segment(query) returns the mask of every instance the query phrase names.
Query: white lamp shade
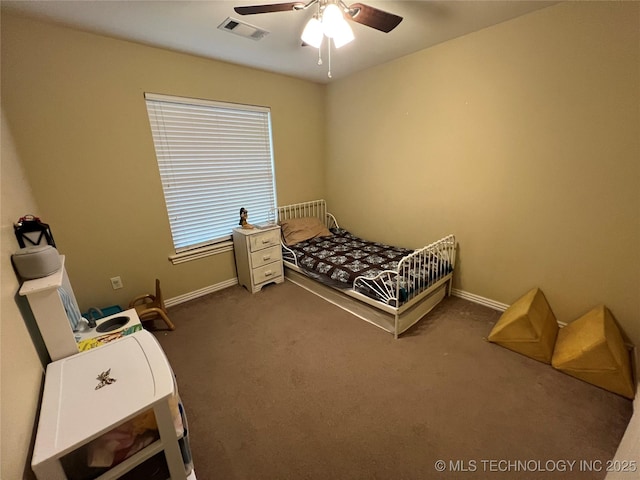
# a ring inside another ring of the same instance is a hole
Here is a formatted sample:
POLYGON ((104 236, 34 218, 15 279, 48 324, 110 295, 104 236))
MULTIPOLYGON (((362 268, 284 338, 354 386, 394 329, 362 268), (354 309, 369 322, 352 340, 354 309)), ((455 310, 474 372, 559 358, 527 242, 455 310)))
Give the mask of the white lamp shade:
POLYGON ((325 8, 322 17, 322 27, 325 35, 330 38, 333 38, 336 33, 341 29, 341 24, 344 20, 343 14, 340 9, 336 4, 330 3, 325 8))
POLYGON ((340 28, 335 32, 333 39, 335 47, 339 48, 349 43, 354 40, 354 36, 353 32, 351 28, 346 20, 342 19, 340 28))
POLYGON ((316 17, 312 17, 308 22, 301 36, 302 41, 303 41, 307 44, 316 48, 320 48, 323 40, 323 30, 321 22, 316 17))

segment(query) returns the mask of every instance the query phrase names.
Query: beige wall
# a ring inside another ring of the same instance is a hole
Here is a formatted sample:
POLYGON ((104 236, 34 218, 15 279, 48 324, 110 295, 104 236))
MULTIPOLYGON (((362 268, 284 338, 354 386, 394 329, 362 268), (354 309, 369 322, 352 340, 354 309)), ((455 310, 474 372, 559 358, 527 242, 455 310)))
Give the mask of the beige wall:
POLYGON ((1 116, 0 213, 0 285, 1 289, 0 310, 1 314, 0 333, 0 422, 0 478, 8 480, 12 479, 33 478, 27 468, 24 478, 22 473, 30 463, 30 451, 43 376, 43 367, 16 299, 19 284, 12 267, 10 257, 18 246, 13 229, 13 223, 27 212, 39 213, 37 206, 15 150, 13 139, 2 110, 1 116))
POLYGON ((542 288, 560 321, 569 322, 599 303, 605 303, 636 344, 640 344, 640 2, 566 2, 457 39, 330 84, 327 94, 327 149, 326 176, 328 205, 342 224, 361 235, 415 248, 453 232, 459 241, 459 264, 454 287, 508 304, 536 285, 542 288))
POLYGON ((2 259, 2 319, 0 351, 2 362, 2 478, 20 478, 26 464, 42 378, 42 367, 14 298, 18 285, 8 259, 16 246, 11 225, 21 214, 37 213, 51 225, 82 307, 120 303, 152 287, 153 277, 161 277, 168 297, 190 292, 234 277, 233 256, 225 254, 173 267, 167 260, 171 242, 142 95, 146 91, 272 106, 279 204, 327 196, 330 207, 344 226, 364 236, 416 247, 453 231, 461 243, 456 287, 508 304, 532 286, 542 286, 560 320, 569 321, 596 303, 605 302, 637 345, 640 341, 639 274, 640 214, 640 116, 638 3, 566 3, 460 38, 332 84, 325 103, 325 87, 298 80, 2 15, 2 259), (126 288, 112 291, 108 277, 121 274, 126 288))
POLYGON ((81 308, 127 303, 131 298, 152 289, 156 276, 161 279, 167 299, 235 278, 234 257, 230 252, 174 266, 167 259, 173 248, 143 95, 144 91, 258 105, 271 106, 278 201, 290 203, 324 195, 324 87, 310 82, 67 29, 2 14, 2 98, 20 157, 31 183, 43 220, 50 224, 59 250, 67 256, 67 269, 81 308), (120 274, 125 288, 113 291, 109 278, 120 274))

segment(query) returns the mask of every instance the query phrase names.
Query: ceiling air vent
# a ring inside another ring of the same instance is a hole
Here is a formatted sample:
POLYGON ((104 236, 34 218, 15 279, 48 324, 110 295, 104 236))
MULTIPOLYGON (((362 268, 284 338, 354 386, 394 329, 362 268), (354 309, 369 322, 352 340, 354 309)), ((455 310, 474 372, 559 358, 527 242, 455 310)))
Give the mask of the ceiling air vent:
POLYGON ((239 35, 256 41, 260 40, 270 33, 267 31, 239 20, 229 17, 219 25, 218 29, 239 35))

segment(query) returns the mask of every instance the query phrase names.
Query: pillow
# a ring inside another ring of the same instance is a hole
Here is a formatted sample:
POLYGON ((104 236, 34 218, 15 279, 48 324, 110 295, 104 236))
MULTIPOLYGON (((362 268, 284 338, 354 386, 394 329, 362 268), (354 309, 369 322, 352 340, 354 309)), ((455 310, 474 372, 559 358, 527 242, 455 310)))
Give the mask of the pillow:
POLYGON ((290 246, 315 237, 324 236, 330 236, 331 232, 327 228, 317 217, 304 217, 300 218, 297 218, 285 220, 280 222, 285 244, 290 246))

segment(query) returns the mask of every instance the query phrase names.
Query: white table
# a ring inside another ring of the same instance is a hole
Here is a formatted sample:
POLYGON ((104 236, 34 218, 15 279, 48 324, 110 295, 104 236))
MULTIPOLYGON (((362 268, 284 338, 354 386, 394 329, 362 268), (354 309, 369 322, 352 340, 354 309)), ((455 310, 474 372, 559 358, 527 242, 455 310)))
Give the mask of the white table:
POLYGON ((161 438, 100 476, 100 480, 115 479, 159 452, 164 451, 171 480, 186 479, 185 469, 181 454, 168 400, 177 392, 172 371, 167 359, 156 339, 149 331, 141 330, 98 348, 87 351, 50 363, 47 368, 40 417, 32 461, 33 470, 39 480, 60 480, 68 478, 60 461, 62 457, 137 415, 153 407, 161 438), (98 389, 98 375, 110 369, 109 377, 116 381, 98 389))

